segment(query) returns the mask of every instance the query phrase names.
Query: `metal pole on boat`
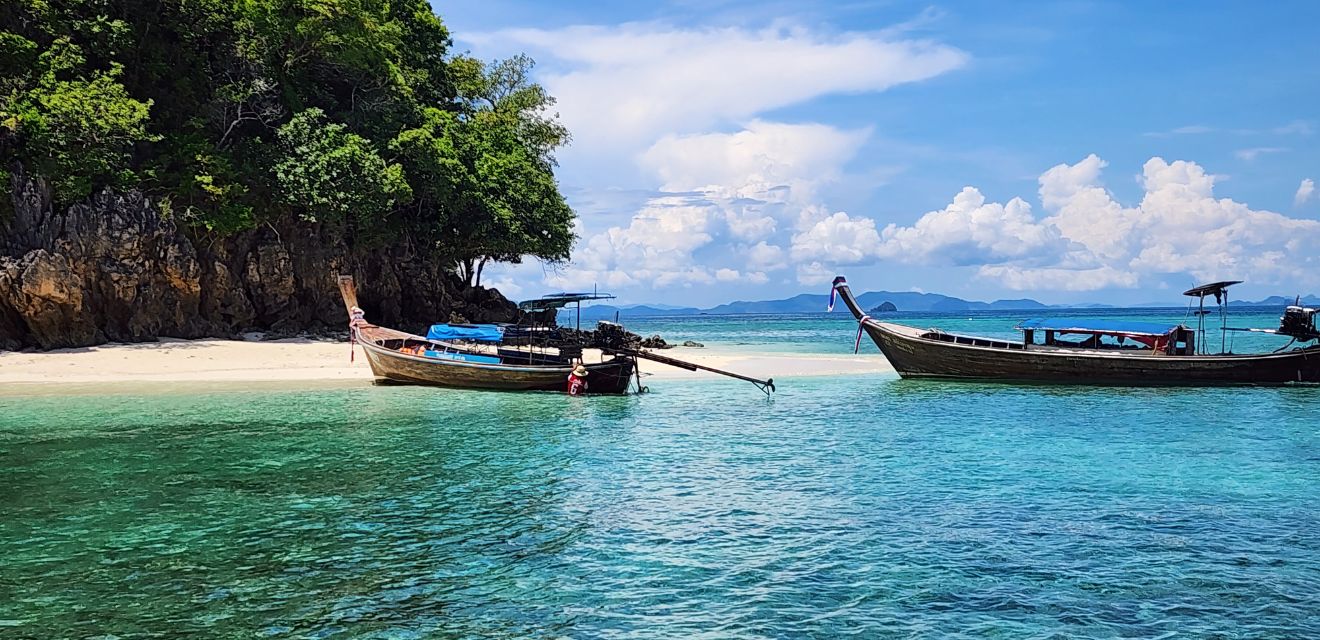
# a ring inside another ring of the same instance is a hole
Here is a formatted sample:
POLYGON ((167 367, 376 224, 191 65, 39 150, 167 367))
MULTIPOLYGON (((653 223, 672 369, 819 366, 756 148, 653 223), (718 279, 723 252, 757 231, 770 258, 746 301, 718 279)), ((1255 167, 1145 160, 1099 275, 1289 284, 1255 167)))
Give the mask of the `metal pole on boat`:
POLYGON ((1205 347, 1204 324, 1204 295, 1199 296, 1198 315, 1198 347, 1197 351, 1204 352, 1205 347))
POLYGON ((1223 290, 1223 301, 1220 308, 1221 324, 1221 354, 1226 353, 1226 334, 1227 336, 1226 322, 1229 300, 1227 286, 1223 290))

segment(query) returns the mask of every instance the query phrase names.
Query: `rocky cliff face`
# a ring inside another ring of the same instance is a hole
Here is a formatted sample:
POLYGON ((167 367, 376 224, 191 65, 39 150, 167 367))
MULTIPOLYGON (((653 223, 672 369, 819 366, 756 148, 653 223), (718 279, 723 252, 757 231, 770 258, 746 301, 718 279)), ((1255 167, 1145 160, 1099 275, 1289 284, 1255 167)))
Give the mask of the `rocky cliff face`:
POLYGON ((159 337, 228 337, 247 330, 316 331, 346 327, 347 318, 335 284, 335 275, 348 272, 357 278, 360 302, 372 322, 414 331, 434 322, 455 319, 496 322, 515 320, 517 308, 495 290, 469 289, 405 240, 384 248, 357 249, 318 225, 294 221, 218 239, 193 239, 171 221, 161 217, 155 205, 139 193, 104 190, 83 203, 56 212, 51 205, 49 187, 40 179, 15 172, 10 185, 14 207, 13 218, 0 221, 0 349, 76 347, 115 341, 145 341, 159 337))

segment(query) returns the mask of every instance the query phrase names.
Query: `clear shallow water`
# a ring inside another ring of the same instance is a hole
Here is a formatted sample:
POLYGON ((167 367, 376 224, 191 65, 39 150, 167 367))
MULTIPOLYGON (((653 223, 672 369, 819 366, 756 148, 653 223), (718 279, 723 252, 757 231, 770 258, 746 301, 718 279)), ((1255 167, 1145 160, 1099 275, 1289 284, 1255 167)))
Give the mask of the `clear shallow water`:
POLYGON ((470 393, 403 387, 0 399, 0 637, 325 637, 333 638, 508 637, 999 637, 1316 637, 1320 632, 1320 398, 1316 389, 1101 389, 958 384, 866 377, 785 380, 772 402, 744 383, 664 381, 648 396, 577 399, 551 394, 470 393))

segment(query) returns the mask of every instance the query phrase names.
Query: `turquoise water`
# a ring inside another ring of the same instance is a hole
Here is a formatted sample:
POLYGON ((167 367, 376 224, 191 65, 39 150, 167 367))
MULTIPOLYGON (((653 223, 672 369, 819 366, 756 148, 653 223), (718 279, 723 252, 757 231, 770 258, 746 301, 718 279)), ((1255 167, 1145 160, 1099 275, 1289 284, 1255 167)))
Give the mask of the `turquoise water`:
MULTIPOLYGON (((1320 636, 1320 392, 1312 387, 1265 389, 1099 389, 920 382, 873 376, 784 379, 773 401, 739 382, 662 380, 649 395, 593 398, 388 387, 152 391, 118 395, 0 396, 0 638, 120 637, 427 638, 1181 637, 1296 638, 1320 636)), ((852 326, 841 316, 818 349, 851 350, 852 326)), ((770 326, 767 335, 790 335, 802 328, 770 326)))
MULTIPOLYGON (((832 313, 764 315, 684 316, 624 318, 623 322, 629 330, 644 335, 659 334, 673 344, 691 340, 711 346, 734 346, 761 351, 787 353, 852 353, 858 323, 841 305, 832 313)), ((1013 340, 1020 339, 1021 334, 1013 328, 1023 320, 1034 317, 1073 318, 1099 318, 1183 324, 1196 329, 1196 317, 1184 309, 1050 309, 1034 311, 977 311, 956 313, 904 312, 877 314, 876 319, 924 328, 938 327, 946 331, 1013 340)), ((1282 307, 1244 307, 1230 308, 1228 327, 1278 328, 1282 307)), ((1264 334, 1229 332, 1224 334, 1223 347, 1234 352, 1270 351, 1286 345, 1288 340, 1264 334)), ((1221 344, 1219 316, 1210 314, 1205 321, 1207 341, 1214 351, 1219 351, 1221 344)))

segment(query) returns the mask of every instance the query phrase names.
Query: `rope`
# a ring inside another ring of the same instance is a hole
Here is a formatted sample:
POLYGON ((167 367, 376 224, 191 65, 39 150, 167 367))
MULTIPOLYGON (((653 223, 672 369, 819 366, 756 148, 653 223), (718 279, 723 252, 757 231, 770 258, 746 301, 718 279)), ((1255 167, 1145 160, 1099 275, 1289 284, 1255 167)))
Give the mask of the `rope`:
POLYGON ((350 336, 350 363, 355 362, 355 346, 357 342, 357 330, 358 326, 365 323, 365 313, 359 308, 354 306, 350 308, 350 320, 349 324, 350 336))
POLYGON ((855 342, 854 353, 855 354, 859 353, 860 343, 864 330, 865 322, 870 319, 870 315, 864 315, 859 321, 859 327, 855 342))

